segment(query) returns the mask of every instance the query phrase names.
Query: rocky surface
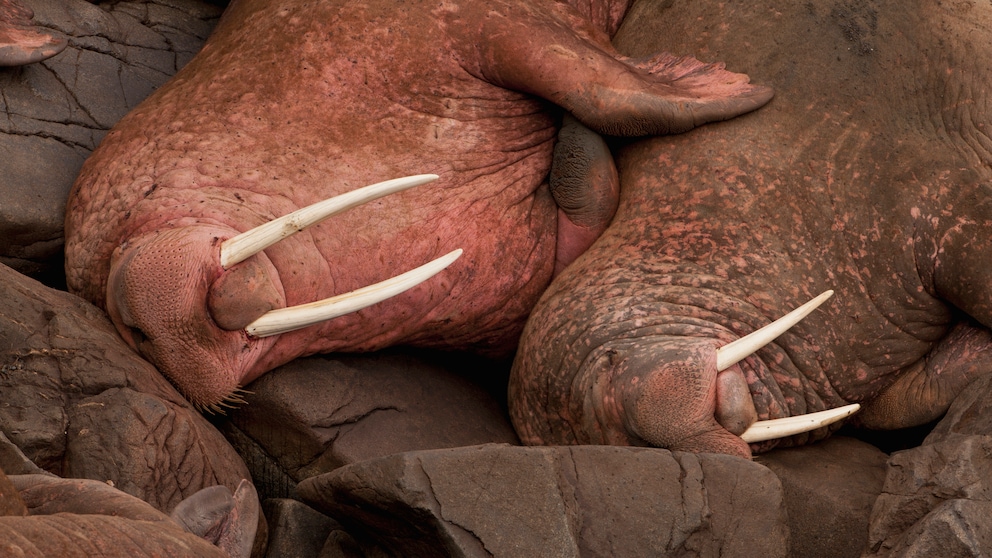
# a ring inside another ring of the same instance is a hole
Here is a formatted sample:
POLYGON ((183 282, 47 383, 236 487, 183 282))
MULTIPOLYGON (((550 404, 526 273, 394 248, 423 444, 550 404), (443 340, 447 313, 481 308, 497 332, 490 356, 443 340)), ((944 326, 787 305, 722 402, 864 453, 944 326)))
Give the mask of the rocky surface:
POLYGON ((251 477, 241 458, 218 432, 150 365, 124 344, 103 312, 69 293, 51 289, 4 266, 0 267, 0 428, 7 441, 0 440, 2 465, 10 473, 33 472, 34 466, 63 477, 89 478, 104 481, 163 510, 169 510, 181 500, 206 487, 222 483, 234 491, 242 479, 251 477))
POLYGON ((755 460, 776 474, 782 483, 791 536, 789 556, 830 556, 835 558, 860 556, 867 544, 867 525, 875 500, 881 492, 886 472, 887 455, 874 446, 850 437, 839 436, 814 445, 792 449, 772 451, 758 456, 755 460))
POLYGON ((407 451, 467 446, 488 443, 519 443, 503 408, 491 394, 466 378, 505 378, 505 368, 479 359, 431 353, 394 352, 369 355, 318 356, 295 360, 247 386, 247 404, 229 413, 230 419, 219 425, 247 462, 257 485, 265 497, 295 497, 295 485, 306 478, 349 464, 407 451))
POLYGON ((407 453, 361 462, 308 480, 299 485, 302 499, 340 521, 358 541, 391 555, 536 556, 550 551, 559 556, 786 556, 788 535, 780 481, 767 469, 750 461, 714 454, 680 454, 658 449, 587 446, 549 448, 487 445, 407 453))
POLYGON ((21 0, 34 11, 35 24, 69 38, 66 50, 48 60, 22 67, 0 69, 0 194, 0 263, 44 279, 49 284, 62 283, 62 225, 67 194, 83 162, 113 124, 169 78, 197 52, 221 13, 221 7, 197 0, 164 0, 108 2, 96 5, 84 0, 21 0))
POLYGON ((871 518, 867 556, 985 556, 992 550, 992 524, 988 519, 992 510, 992 376, 978 380, 955 401, 948 413, 919 447, 897 452, 891 456, 883 491, 876 501, 871 518))

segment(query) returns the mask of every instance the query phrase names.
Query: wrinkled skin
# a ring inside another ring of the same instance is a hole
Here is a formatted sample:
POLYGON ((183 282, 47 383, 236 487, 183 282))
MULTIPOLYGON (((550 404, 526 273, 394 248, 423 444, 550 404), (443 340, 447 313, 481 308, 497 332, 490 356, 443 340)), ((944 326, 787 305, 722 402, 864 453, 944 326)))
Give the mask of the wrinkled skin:
POLYGON ((227 487, 217 486, 204 489, 183 500, 169 517, 145 502, 99 481, 87 479, 64 479, 47 475, 15 475, 8 477, 0 470, 0 554, 7 556, 46 557, 87 557, 91 556, 133 558, 144 556, 184 556, 245 558, 250 557, 258 520, 259 507, 254 488, 245 480, 233 495, 227 487))
POLYGON ((607 191, 569 193, 576 206, 560 212, 545 183, 558 120, 549 99, 600 132, 629 135, 677 132, 758 108, 771 97, 771 89, 748 84, 747 77, 693 61, 661 57, 636 63, 616 58, 607 37, 626 9, 626 2, 588 4, 582 14, 563 3, 465 0, 454 2, 235 0, 200 54, 170 82, 120 122, 86 163, 69 199, 66 223, 66 270, 69 289, 105 308, 125 339, 160 368, 196 405, 210 408, 223 401, 239 386, 300 355, 329 351, 368 351, 395 344, 467 349, 496 354, 512 351, 526 316, 555 271, 573 259, 605 228, 615 206, 615 183, 597 187, 607 191), (218 263, 220 242, 254 226, 330 196, 382 180, 420 173, 438 173, 437 181, 336 216, 224 271, 218 263), (367 310, 291 333, 256 340, 242 328, 268 310, 320 300, 395 276, 458 248, 465 252, 454 265, 428 282, 367 310))
MULTIPOLYGON (((755 419, 781 418, 861 402, 860 424, 894 429, 938 418, 969 381, 992 370, 989 328, 992 322, 992 191, 987 91, 992 87, 992 6, 987 2, 890 1, 867 3, 849 1, 713 3, 678 0, 671 3, 643 2, 634 6, 614 40, 620 51, 633 56, 659 47, 718 57, 776 89, 776 99, 760 112, 684 134, 629 143, 615 150, 622 194, 615 220, 599 240, 549 287, 524 332, 511 379, 511 413, 523 441, 533 444, 590 443, 653 445, 679 450, 723 452, 743 456, 775 446, 775 442, 749 446, 737 436, 755 419), (766 324, 830 288, 837 292, 824 306, 755 355, 718 374, 714 350, 766 324)), ((823 429, 784 441, 800 444, 829 434, 823 429)))
POLYGON ((34 24, 32 10, 17 0, 0 0, 0 66, 18 66, 41 61, 60 53, 67 45, 66 39, 34 24))

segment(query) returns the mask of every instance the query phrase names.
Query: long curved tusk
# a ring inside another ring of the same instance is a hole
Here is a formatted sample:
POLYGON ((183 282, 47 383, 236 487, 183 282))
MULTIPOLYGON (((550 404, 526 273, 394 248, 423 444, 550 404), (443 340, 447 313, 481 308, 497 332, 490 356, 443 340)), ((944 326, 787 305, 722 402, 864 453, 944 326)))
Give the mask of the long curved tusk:
POLYGON ((717 371, 722 371, 739 362, 772 341, 804 318, 833 295, 834 291, 828 290, 779 319, 737 340, 717 349, 717 371))
POLYGON ((305 207, 237 235, 223 242, 221 246, 220 262, 223 268, 227 269, 278 242, 337 213, 345 211, 387 195, 436 180, 439 176, 432 174, 424 174, 389 180, 360 188, 305 207))
POLYGON ((828 425, 850 416, 860 409, 860 405, 856 403, 837 408, 798 416, 756 422, 739 436, 747 443, 755 443, 784 437, 811 431, 828 425))
POLYGON ((429 279, 447 267, 461 256, 463 249, 457 249, 424 265, 400 275, 347 293, 311 303, 269 311, 244 328, 248 334, 257 338, 270 336, 299 329, 359 310, 397 295, 429 279))

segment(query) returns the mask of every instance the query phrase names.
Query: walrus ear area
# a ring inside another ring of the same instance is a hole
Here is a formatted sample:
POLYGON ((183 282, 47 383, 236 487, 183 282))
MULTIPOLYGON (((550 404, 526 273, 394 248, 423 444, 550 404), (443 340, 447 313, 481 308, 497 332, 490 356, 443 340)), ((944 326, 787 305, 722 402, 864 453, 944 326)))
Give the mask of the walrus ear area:
POLYGON ((283 296, 271 279, 271 273, 258 257, 247 260, 222 273, 211 285, 208 293, 207 302, 211 316, 220 328, 230 331, 241 330, 267 312, 283 307, 283 296))
POLYGON ((606 230, 619 205, 619 178, 612 156, 606 143, 600 135, 587 128, 572 117, 565 114, 555 147, 549 181, 550 190, 559 208, 558 241, 555 271, 556 275, 585 251, 606 230))

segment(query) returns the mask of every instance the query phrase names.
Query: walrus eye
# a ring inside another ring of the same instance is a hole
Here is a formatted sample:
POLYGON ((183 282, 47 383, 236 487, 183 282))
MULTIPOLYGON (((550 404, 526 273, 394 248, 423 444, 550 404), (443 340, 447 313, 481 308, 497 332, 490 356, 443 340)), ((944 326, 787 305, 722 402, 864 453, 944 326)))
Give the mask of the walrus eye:
POLYGON ((139 347, 145 342, 147 341, 147 338, 141 330, 137 328, 133 327, 129 327, 129 329, 131 336, 134 341, 136 346, 139 347))

